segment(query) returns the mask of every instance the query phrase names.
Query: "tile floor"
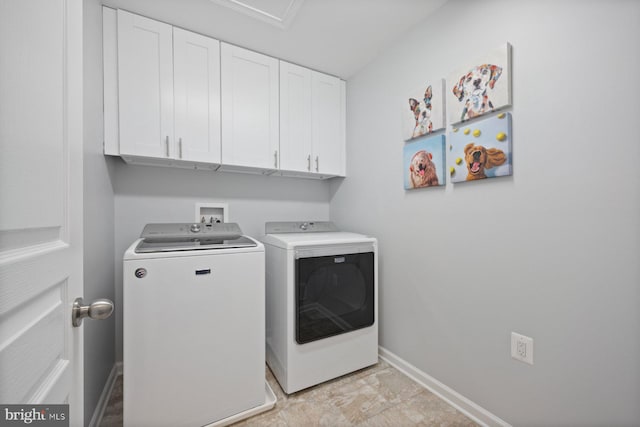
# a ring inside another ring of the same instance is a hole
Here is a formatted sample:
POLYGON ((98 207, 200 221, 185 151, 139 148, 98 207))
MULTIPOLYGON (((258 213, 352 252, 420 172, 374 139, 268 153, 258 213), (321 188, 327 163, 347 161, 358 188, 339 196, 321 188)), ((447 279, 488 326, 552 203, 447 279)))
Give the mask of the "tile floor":
MULTIPOLYGON (((376 365, 293 394, 286 396, 267 367, 266 371, 267 379, 278 399, 274 409, 235 424, 234 427, 272 426, 276 427, 319 426, 337 427, 342 426, 437 426, 441 427, 474 426, 478 425, 435 395, 410 379, 383 360, 376 365)), ((100 427, 111 427, 122 426, 122 379, 121 375, 117 380, 100 427)))

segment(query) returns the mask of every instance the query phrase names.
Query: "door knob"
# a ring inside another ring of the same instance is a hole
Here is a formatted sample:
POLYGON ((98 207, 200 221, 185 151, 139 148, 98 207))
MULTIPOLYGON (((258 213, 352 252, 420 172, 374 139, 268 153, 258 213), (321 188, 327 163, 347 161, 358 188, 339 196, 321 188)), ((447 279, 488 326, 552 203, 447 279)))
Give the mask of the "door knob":
POLYGON ((73 305, 72 314, 72 323, 74 327, 78 327, 82 324, 82 320, 86 317, 93 319, 99 320, 108 318, 112 313, 114 309, 114 305, 112 301, 108 299, 98 299, 94 301, 89 305, 83 305, 83 298, 76 298, 73 305))

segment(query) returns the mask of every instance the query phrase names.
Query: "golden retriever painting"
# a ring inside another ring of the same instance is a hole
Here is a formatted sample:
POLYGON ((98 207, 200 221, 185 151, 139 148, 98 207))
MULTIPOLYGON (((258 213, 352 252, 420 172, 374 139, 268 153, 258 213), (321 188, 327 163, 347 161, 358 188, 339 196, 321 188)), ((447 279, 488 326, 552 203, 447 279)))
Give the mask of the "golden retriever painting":
POLYGON ((512 175, 511 150, 511 113, 501 113, 491 117, 475 121, 460 127, 453 126, 449 135, 447 155, 448 172, 452 183, 474 181, 497 177, 512 175))
POLYGON ((485 170, 504 164, 506 160, 506 156, 504 152, 496 148, 490 148, 488 149, 480 145, 475 145, 473 142, 466 145, 464 149, 465 157, 465 163, 468 170, 467 181, 487 178, 485 170))
POLYGON ((432 161, 433 155, 424 150, 419 150, 412 158, 409 169, 411 186, 413 188, 435 186, 440 185, 436 173, 436 167, 432 161))
POLYGON ((448 76, 446 93, 447 99, 447 107, 450 123, 460 123, 484 115, 511 104, 511 46, 507 43, 499 48, 488 51, 482 56, 453 72, 448 76))
POLYGON ((438 186, 444 185, 444 134, 423 139, 417 142, 406 144, 404 150, 405 178, 405 189, 409 190, 420 188, 438 186))

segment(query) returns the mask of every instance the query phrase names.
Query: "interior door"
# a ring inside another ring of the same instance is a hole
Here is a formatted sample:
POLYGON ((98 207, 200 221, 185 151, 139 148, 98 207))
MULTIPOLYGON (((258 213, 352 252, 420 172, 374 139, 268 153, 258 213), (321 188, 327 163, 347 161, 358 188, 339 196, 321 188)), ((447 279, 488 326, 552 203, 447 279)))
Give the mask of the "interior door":
POLYGON ((175 137, 177 145, 177 159, 196 161, 204 163, 220 163, 221 150, 220 141, 220 44, 218 40, 173 27, 174 59, 175 137))
POLYGON ((47 404, 69 403, 71 425, 83 425, 83 391, 82 328, 72 328, 71 313, 73 300, 82 292, 82 53, 82 0, 2 0, 0 4, 0 332, 0 403, 47 404))

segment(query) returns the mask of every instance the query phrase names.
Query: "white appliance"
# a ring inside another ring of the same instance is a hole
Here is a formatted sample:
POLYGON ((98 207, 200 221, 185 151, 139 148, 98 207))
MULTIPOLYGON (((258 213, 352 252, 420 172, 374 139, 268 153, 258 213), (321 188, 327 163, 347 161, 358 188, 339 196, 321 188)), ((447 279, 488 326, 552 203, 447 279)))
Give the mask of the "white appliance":
POLYGON ((266 235, 261 239, 265 246, 266 262, 266 323, 266 353, 267 363, 285 392, 291 393, 377 363, 378 359, 377 242, 375 238, 353 233, 341 232, 330 222, 266 222, 266 235))
POLYGON ((123 412, 125 426, 187 426, 224 425, 239 419, 238 414, 250 415, 273 406, 265 394, 265 327, 264 246, 259 242, 241 234, 240 228, 233 223, 197 224, 149 224, 124 255, 123 309, 124 361, 123 412))

